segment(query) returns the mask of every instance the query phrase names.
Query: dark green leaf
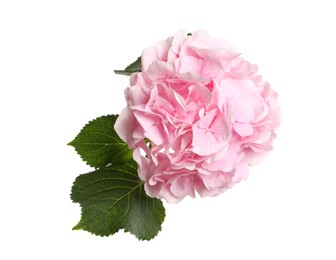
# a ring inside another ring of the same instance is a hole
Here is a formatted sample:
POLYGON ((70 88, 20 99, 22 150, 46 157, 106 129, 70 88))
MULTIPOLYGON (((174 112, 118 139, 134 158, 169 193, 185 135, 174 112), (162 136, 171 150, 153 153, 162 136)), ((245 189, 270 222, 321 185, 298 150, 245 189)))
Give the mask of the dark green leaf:
POLYGON ((129 75, 136 72, 140 72, 142 71, 141 60, 141 55, 137 60, 128 66, 123 70, 115 70, 113 71, 117 74, 130 76, 129 75))
POLYGON ((111 235, 122 229, 133 234, 140 240, 149 240, 155 237, 157 233, 161 230, 161 225, 165 217, 165 210, 161 200, 148 197, 145 193, 143 183, 139 178, 137 174, 137 164, 133 160, 123 165, 114 165, 86 174, 77 177, 72 188, 72 192, 71 197, 74 202, 80 203, 82 210, 81 221, 72 229, 79 230, 86 230, 96 235, 105 236, 111 235))
POLYGON ((86 125, 84 127, 73 141, 68 144, 73 146, 82 159, 87 162, 87 164, 93 167, 102 167, 111 164, 121 164, 129 161, 132 157, 132 152, 127 145, 117 134, 114 129, 115 122, 118 116, 116 115, 110 115, 106 116, 103 116, 91 121, 86 125))

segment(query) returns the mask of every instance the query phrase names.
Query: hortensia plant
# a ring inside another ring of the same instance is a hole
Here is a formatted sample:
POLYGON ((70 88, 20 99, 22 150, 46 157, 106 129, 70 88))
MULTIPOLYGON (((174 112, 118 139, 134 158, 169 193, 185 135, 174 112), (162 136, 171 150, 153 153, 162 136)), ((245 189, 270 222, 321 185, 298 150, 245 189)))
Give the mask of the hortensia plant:
POLYGON ((193 33, 179 31, 172 37, 144 50, 141 56, 133 63, 123 70, 115 70, 116 74, 130 75, 130 83, 125 92, 127 105, 119 115, 109 115, 100 117, 88 123, 70 144, 88 165, 94 167, 95 171, 78 176, 73 185, 71 195, 72 201, 80 204, 82 211, 81 219, 74 229, 82 229, 101 236, 111 235, 122 229, 133 234, 140 240, 149 240, 156 236, 165 217, 165 210, 161 200, 165 199, 168 203, 177 203, 187 196, 194 197, 198 194, 202 197, 219 195, 247 177, 249 173, 249 167, 257 163, 267 155, 272 148, 275 132, 280 122, 280 113, 276 94, 257 72, 257 66, 246 61, 224 40, 212 38, 202 29, 193 33))

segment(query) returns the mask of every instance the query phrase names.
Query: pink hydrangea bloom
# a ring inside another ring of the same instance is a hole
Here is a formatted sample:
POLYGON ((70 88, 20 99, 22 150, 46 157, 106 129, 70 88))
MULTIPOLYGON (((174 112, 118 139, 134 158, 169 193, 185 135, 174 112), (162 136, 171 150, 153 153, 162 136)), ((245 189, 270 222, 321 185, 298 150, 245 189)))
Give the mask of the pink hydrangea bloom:
POLYGON ((246 61, 224 40, 211 38, 203 29, 189 35, 181 31, 174 36, 143 51, 142 57, 142 72, 131 74, 130 85, 125 92, 127 107, 123 109, 115 125, 115 129, 120 136, 134 151, 133 155, 138 165, 138 175, 145 183, 145 191, 150 197, 163 198, 170 202, 178 202, 188 195, 194 197, 198 193, 201 197, 218 195, 248 176, 250 166, 260 161, 272 148, 272 143, 275 136, 275 129, 279 126, 280 116, 276 93, 270 87, 257 73, 257 66, 246 61))

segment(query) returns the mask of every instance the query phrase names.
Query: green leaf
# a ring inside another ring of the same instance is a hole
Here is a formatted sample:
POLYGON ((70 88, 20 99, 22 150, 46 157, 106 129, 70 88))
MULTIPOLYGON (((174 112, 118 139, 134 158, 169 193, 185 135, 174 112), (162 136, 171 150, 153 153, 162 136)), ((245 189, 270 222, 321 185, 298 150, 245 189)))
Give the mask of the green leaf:
POLYGON ((77 230, 86 230, 96 235, 103 236, 111 235, 122 229, 133 234, 140 240, 149 240, 155 237, 157 233, 161 230, 161 225, 165 217, 165 210, 161 200, 148 197, 145 192, 143 183, 139 178, 137 174, 137 165, 133 160, 124 165, 115 165, 82 175, 77 177, 72 188, 71 198, 75 202, 80 203, 82 210, 81 221, 72 229, 77 230))
POLYGON ((115 70, 113 71, 117 74, 130 76, 129 75, 136 72, 140 72, 142 71, 141 60, 141 55, 137 60, 128 66, 123 70, 115 70))
POLYGON ((128 161, 132 158, 132 152, 127 145, 118 135, 114 129, 114 125, 118 115, 106 115, 98 118, 88 123, 84 127, 73 141, 68 144, 73 146, 82 159, 89 165, 97 168, 106 166, 110 164, 122 164, 128 161))

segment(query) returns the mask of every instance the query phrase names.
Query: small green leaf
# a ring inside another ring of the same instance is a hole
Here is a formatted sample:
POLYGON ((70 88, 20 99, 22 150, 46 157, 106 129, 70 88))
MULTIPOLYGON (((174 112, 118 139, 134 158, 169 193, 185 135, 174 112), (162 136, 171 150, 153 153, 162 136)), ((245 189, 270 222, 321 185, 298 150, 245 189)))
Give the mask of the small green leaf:
POLYGON ((114 125, 118 115, 109 115, 100 117, 88 123, 84 127, 73 141, 68 144, 73 146, 82 159, 89 165, 97 168, 106 166, 110 164, 121 164, 129 161, 132 157, 132 152, 124 141, 117 134, 114 129, 114 125))
POLYGON ((72 229, 77 230, 86 230, 96 235, 103 236, 111 235, 122 229, 133 234, 140 240, 149 240, 155 237, 161 229, 161 225, 165 217, 165 210, 161 200, 148 197, 145 192, 143 183, 139 178, 137 174, 137 164, 133 160, 123 165, 115 165, 82 175, 77 177, 72 188, 71 198, 75 202, 80 203, 82 210, 81 221, 72 229))
POLYGON ((141 55, 137 60, 128 66, 123 70, 115 70, 113 71, 117 74, 129 76, 130 75, 133 73, 137 72, 141 72, 142 71, 141 60, 141 55))

